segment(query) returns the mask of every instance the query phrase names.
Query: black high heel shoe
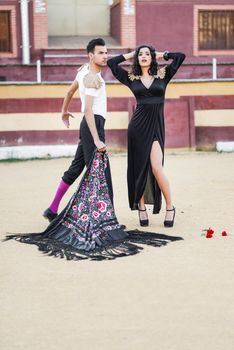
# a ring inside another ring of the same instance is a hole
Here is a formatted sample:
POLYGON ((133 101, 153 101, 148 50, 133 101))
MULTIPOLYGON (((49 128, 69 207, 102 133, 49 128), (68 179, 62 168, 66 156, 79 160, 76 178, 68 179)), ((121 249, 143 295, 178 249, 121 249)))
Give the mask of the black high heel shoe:
POLYGON ((147 219, 143 219, 143 221, 140 217, 140 212, 146 212, 146 208, 144 209, 143 210, 138 207, 139 221, 141 226, 148 226, 149 225, 149 221, 147 217, 147 219))
POLYGON ((173 219, 171 220, 164 220, 164 226, 167 227, 173 227, 174 223, 175 215, 176 210, 174 206, 173 205, 173 209, 165 210, 167 211, 171 211, 175 212, 173 214, 173 219))
POLYGON ((48 208, 42 213, 44 214, 42 214, 44 218, 49 220, 49 222, 51 222, 56 218, 58 214, 53 212, 52 211, 50 208, 48 208))

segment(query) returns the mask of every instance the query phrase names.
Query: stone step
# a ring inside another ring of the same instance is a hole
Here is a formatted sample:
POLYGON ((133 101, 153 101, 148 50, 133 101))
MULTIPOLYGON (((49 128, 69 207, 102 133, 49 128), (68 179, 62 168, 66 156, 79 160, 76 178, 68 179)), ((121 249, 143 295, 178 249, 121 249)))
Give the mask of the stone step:
MULTIPOLYGON (((80 65, 86 62, 87 60, 87 54, 86 49, 68 49, 51 48, 43 50, 43 63, 48 64, 63 64, 72 63, 80 65)), ((116 48, 110 47, 112 48, 108 48, 108 57, 112 57, 117 55, 121 53, 125 53, 130 52, 130 49, 121 47, 116 48)))
MULTIPOLYGON (((91 36, 84 36, 80 35, 78 36, 49 36, 48 39, 48 44, 50 48, 66 48, 73 49, 81 48, 86 49, 87 43, 95 37, 91 36)), ((107 47, 119 47, 120 45, 118 41, 114 37, 110 36, 101 36, 105 41, 107 47)), ((99 35, 94 36, 98 38, 99 35)))

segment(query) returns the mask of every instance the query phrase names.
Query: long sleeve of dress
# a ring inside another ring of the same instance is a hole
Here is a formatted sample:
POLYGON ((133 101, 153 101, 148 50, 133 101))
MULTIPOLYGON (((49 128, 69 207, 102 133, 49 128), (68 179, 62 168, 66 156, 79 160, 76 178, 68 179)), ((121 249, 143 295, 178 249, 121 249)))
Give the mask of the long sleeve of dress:
POLYGON ((166 78, 167 82, 169 82, 175 74, 183 62, 185 58, 186 57, 184 53, 176 52, 169 52, 167 55, 166 60, 172 59, 173 60, 172 63, 167 66, 166 73, 166 78))
POLYGON ((119 64, 124 61, 125 61, 125 59, 123 55, 119 55, 117 56, 112 58, 107 61, 107 64, 111 70, 113 75, 115 76, 117 80, 118 80, 125 85, 127 85, 129 88, 130 82, 130 80, 128 76, 128 72, 122 68, 119 64))

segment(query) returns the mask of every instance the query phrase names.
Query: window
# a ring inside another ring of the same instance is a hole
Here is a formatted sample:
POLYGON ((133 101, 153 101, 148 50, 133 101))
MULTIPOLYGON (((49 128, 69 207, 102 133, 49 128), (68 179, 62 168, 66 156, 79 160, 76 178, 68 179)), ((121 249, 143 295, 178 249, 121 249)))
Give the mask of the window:
POLYGON ((10 17, 11 14, 10 11, 0 11, 0 52, 11 52, 12 50, 11 34, 10 17))
POLYGON ((234 10, 198 10, 198 50, 234 50, 234 10))

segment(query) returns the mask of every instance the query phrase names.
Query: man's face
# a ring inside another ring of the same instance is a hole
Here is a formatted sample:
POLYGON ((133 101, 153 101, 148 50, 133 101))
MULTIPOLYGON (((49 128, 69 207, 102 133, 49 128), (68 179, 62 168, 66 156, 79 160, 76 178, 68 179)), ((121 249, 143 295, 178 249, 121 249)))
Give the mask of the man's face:
POLYGON ((90 53, 89 55, 91 60, 97 65, 101 67, 105 67, 107 64, 107 50, 106 46, 95 46, 94 53, 90 53))

